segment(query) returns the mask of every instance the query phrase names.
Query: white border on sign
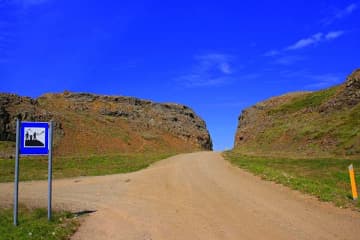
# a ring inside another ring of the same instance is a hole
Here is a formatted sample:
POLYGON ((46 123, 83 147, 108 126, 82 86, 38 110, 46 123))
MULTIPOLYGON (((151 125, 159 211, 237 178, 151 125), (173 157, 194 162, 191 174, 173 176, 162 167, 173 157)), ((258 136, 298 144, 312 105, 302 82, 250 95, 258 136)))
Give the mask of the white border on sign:
POLYGON ((44 127, 24 127, 24 140, 23 144, 24 148, 45 148, 46 146, 46 128, 44 127), (27 146, 26 143, 27 140, 32 140, 32 141, 36 140, 42 143, 44 145, 42 146, 27 146))

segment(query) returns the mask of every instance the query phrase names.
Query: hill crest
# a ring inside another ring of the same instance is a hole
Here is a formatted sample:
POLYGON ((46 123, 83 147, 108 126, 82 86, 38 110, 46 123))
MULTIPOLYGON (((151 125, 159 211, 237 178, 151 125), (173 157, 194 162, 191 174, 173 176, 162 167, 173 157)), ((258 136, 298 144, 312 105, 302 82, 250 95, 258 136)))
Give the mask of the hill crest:
POLYGON ((356 157, 360 156, 360 69, 358 69, 348 76, 343 84, 319 91, 313 92, 304 92, 292 93, 268 99, 244 110, 239 117, 238 127, 235 137, 234 148, 249 153, 279 156, 283 155, 290 156, 314 156, 329 157, 333 156, 356 157))
POLYGON ((172 103, 159 103, 132 97, 98 95, 87 93, 75 93, 66 91, 62 93, 51 93, 45 94, 35 99, 4 93, 0 94, 0 141, 15 141, 15 120, 18 116, 21 120, 38 121, 48 121, 52 119, 55 121, 55 153, 59 155, 74 155, 109 154, 121 152, 130 153, 163 151, 182 152, 200 150, 212 150, 212 144, 210 136, 205 123, 193 110, 184 105, 172 103))

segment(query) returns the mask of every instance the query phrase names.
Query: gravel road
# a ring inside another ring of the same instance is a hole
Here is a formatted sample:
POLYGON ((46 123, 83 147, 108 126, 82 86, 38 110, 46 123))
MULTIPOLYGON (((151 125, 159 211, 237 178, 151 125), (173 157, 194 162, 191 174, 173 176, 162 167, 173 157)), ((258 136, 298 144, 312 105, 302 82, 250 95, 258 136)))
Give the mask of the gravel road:
MULTIPOLYGON (((212 152, 199 152, 178 155, 159 162, 148 168, 134 173, 92 177, 83 177, 68 179, 54 180, 54 187, 53 203, 56 208, 74 211, 95 211, 85 218, 78 232, 73 236, 74 240, 93 240, 111 239, 170 240, 174 239, 185 240, 202 239, 206 240, 219 239, 255 239, 287 239, 360 239, 360 213, 346 209, 340 209, 329 203, 320 202, 316 199, 271 182, 264 181, 236 167, 232 166, 221 157, 220 153, 212 152)), ((46 207, 47 184, 46 180, 20 183, 20 202, 29 205, 46 207)), ((12 198, 13 184, 3 182, 0 186, 0 205, 11 204, 12 198)))

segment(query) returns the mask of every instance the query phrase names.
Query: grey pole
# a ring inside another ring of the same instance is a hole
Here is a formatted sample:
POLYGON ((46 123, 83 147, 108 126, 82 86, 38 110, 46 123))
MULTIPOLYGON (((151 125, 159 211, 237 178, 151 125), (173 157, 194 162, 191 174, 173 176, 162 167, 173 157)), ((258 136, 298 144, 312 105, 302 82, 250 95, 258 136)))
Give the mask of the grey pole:
POLYGON ((19 178, 19 153, 20 135, 20 121, 18 118, 16 121, 16 143, 15 162, 15 175, 14 194, 14 202, 13 223, 16 227, 18 224, 18 196, 19 178))
POLYGON ((50 121, 49 132, 49 139, 48 144, 49 149, 48 154, 48 221, 50 221, 52 216, 52 211, 51 213, 52 205, 52 151, 53 133, 53 121, 50 121))

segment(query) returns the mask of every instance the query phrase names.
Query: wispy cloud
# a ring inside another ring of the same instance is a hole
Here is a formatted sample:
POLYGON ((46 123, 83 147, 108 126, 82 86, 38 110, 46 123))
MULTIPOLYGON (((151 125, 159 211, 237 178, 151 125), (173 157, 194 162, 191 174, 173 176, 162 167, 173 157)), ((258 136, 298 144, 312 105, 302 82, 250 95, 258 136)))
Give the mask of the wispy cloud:
POLYGON ((359 6, 355 3, 353 3, 347 6, 343 9, 337 12, 337 15, 336 13, 335 18, 340 19, 347 16, 348 15, 349 15, 355 11, 358 7, 359 6))
POLYGON ((291 65, 295 63, 305 59, 303 56, 299 56, 293 55, 295 56, 282 56, 276 59, 275 59, 273 63, 281 65, 291 65))
POLYGON ((197 55, 194 57, 195 63, 192 69, 189 74, 185 74, 177 78, 176 77, 176 81, 187 87, 206 87, 217 86, 230 83, 233 79, 233 72, 232 63, 233 57, 227 54, 211 53, 212 54, 197 55))
POLYGON ((219 77, 211 78, 208 76, 200 74, 191 74, 187 75, 184 75, 176 79, 179 82, 186 87, 192 88, 193 87, 206 87, 217 86, 222 85, 228 82, 229 82, 229 78, 225 77, 219 77))
POLYGON ((291 71, 293 70, 288 70, 280 71, 279 74, 279 79, 282 79, 286 81, 295 81, 300 80, 305 83, 304 84, 303 88, 307 90, 314 90, 321 89, 342 83, 344 79, 344 73, 335 72, 319 73, 315 73, 306 69, 300 69, 302 70, 291 71))
MULTIPOLYGON (((319 32, 308 37, 302 38, 297 41, 294 43, 286 47, 279 50, 273 49, 269 51, 264 53, 263 55, 267 57, 273 57, 278 56, 282 54, 287 51, 290 51, 302 49, 314 45, 320 44, 320 43, 336 39, 340 37, 345 34, 345 31, 341 30, 337 30, 339 31, 331 31, 326 33, 320 32, 319 32)), ((283 58, 278 59, 283 61, 283 58)), ((284 60, 290 60, 290 58, 286 59, 284 60)), ((293 60, 295 60, 294 57, 293 60)))
POLYGON ((54 0, 7 0, 7 1, 5 0, 6 5, 8 6, 12 6, 16 8, 21 11, 25 11, 29 9, 34 7, 39 6, 52 2, 54 0))
POLYGON ((352 3, 341 9, 336 9, 330 16, 323 19, 322 22, 323 24, 327 25, 331 24, 336 21, 344 18, 350 15, 358 9, 358 4, 356 3, 352 3))
POLYGON ((13 0, 14 3, 24 6, 29 6, 40 5, 48 2, 52 0, 13 0))
POLYGON ((312 36, 305 38, 299 40, 293 44, 285 48, 285 50, 295 50, 318 44, 318 43, 326 41, 331 40, 338 38, 344 34, 344 31, 332 31, 325 34, 321 32, 312 35, 312 36))
POLYGON ((304 77, 306 77, 312 81, 313 82, 305 86, 305 88, 312 89, 319 89, 335 85, 340 83, 343 81, 343 77, 341 74, 333 73, 329 73, 325 74, 309 74, 304 77))
POLYGON ((232 60, 232 56, 224 54, 213 53, 211 54, 199 55, 195 56, 195 59, 199 62, 198 67, 201 69, 215 68, 225 74, 231 74, 232 70, 231 72, 230 61, 232 60))
POLYGON ((323 33, 319 32, 321 33, 317 33, 309 37, 298 40, 297 42, 287 47, 286 46, 286 50, 294 50, 303 48, 308 46, 313 45, 321 41, 322 41, 323 37, 323 33))
POLYGON ((343 35, 344 33, 344 31, 332 31, 334 32, 329 32, 329 33, 325 35, 325 40, 330 40, 335 39, 343 35))
POLYGON ((265 51, 264 56, 269 57, 276 56, 280 54, 281 52, 278 50, 271 50, 266 52, 265 51))

